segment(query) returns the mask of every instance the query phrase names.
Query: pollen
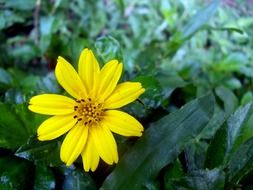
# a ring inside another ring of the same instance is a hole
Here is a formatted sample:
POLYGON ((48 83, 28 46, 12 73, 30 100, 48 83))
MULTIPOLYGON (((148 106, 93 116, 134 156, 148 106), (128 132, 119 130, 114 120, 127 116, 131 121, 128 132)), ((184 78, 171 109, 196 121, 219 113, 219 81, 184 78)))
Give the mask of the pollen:
POLYGON ((84 99, 76 100, 76 105, 74 106, 74 110, 76 114, 74 115, 74 119, 78 120, 76 121, 78 122, 82 122, 83 125, 90 125, 95 124, 99 122, 103 116, 103 104, 99 103, 98 103, 94 100, 90 98, 86 98, 88 99, 84 99))

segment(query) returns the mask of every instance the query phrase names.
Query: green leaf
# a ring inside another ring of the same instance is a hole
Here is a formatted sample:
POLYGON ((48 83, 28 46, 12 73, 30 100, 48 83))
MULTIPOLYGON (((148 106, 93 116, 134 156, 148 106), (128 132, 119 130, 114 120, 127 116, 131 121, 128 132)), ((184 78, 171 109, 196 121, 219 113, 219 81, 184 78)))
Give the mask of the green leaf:
POLYGON ((32 189, 27 181, 29 176, 32 175, 33 169, 31 165, 27 162, 21 159, 19 159, 12 157, 0 157, 0 189, 5 190, 17 190, 15 189, 22 190, 32 189))
POLYGON ((145 89, 145 93, 141 96, 141 100, 149 107, 154 107, 154 108, 160 105, 162 97, 162 89, 158 81, 154 77, 150 76, 140 76, 136 78, 135 77, 134 81, 139 82, 140 82, 145 89))
POLYGON ((5 5, 6 7, 15 9, 25 11, 30 11, 35 7, 36 1, 37 0, 21 0, 23 1, 19 0, 8 0, 5 5))
POLYGON ((232 182, 238 183, 242 177, 243 177, 249 172, 253 169, 253 137, 246 142, 238 147, 236 151, 232 154, 231 158, 228 164, 228 171, 229 181, 232 182))
POLYGON ((168 44, 167 45, 167 55, 171 56, 175 54, 180 47, 184 44, 184 42, 194 35, 195 33, 203 27, 204 27, 208 20, 213 16, 217 9, 219 4, 220 0, 213 0, 211 3, 201 10, 194 15, 190 20, 183 28, 182 30, 176 31, 170 39, 168 44))
POLYGON ((231 90, 225 87, 221 86, 220 86, 215 89, 215 91, 216 95, 223 101, 225 113, 227 118, 229 116, 234 112, 238 105, 238 100, 237 98, 231 90))
POLYGON ((143 190, 144 189, 145 190, 160 190, 161 188, 159 182, 160 181, 152 181, 145 183, 143 190))
POLYGON ((15 107, 15 112, 18 116, 18 117, 25 127, 28 132, 29 136, 35 134, 37 129, 42 122, 48 117, 44 115, 35 114, 29 110, 28 111, 28 107, 27 103, 22 103, 24 104, 17 104, 15 107))
POLYGON ((227 122, 228 126, 228 142, 227 155, 232 154, 230 153, 234 152, 237 147, 245 142, 252 137, 253 137, 253 128, 252 124, 253 120, 253 104, 251 103, 250 103, 246 105, 246 106, 238 108, 234 114, 229 118, 227 122))
POLYGON ((2 87, 1 86, 4 85, 8 87, 9 85, 10 87, 13 81, 11 75, 5 70, 1 68, 0 69, 0 85, 1 85, 0 88, 1 89, 2 87))
POLYGON ((53 173, 49 168, 45 165, 38 164, 36 167, 35 178, 34 186, 34 190, 48 190, 55 189, 55 181, 53 173))
POLYGON ((186 82, 179 76, 175 74, 171 74, 159 73, 159 77, 157 77, 157 79, 163 90, 163 94, 164 98, 168 98, 171 94, 176 88, 183 87, 187 85, 187 82, 186 82))
POLYGON ((25 22, 25 18, 24 17, 20 17, 20 15, 13 11, 7 10, 2 10, 0 13, 0 28, 1 30, 5 29, 9 27, 15 23, 23 23, 25 22))
POLYGON ((60 93, 60 89, 55 77, 55 74, 52 72, 50 72, 44 77, 40 79, 42 80, 38 81, 37 86, 38 90, 41 92, 60 93))
POLYGON ((239 72, 244 64, 245 66, 248 61, 248 59, 246 55, 242 53, 236 52, 230 54, 222 60, 222 61, 215 64, 213 64, 213 69, 217 72, 235 72, 235 71, 239 72))
POLYGON ((225 125, 223 125, 216 133, 211 141, 211 142, 207 150, 205 161, 205 167, 211 169, 221 166, 223 163, 227 148, 227 126, 225 125))
POLYGON ((213 96, 208 95, 190 102, 174 113, 168 115, 154 123, 146 130, 144 134, 130 150, 124 156, 120 161, 113 172, 106 179, 102 187, 103 190, 118 189, 118 190, 131 189, 138 189, 149 180, 154 179, 162 168, 173 161, 184 148, 186 144, 202 131, 212 116, 214 107, 213 108, 214 102, 213 96))
POLYGON ((68 170, 67 174, 64 181, 62 189, 65 190, 87 190, 95 190, 97 189, 94 182, 90 176, 89 177, 88 173, 84 173, 84 172, 77 169, 73 170, 68 170))
POLYGON ((205 25, 209 19, 213 16, 217 9, 220 2, 220 0, 213 0, 211 3, 204 8, 198 12, 192 17, 187 25, 183 28, 182 33, 183 35, 181 36, 185 39, 189 38, 190 37, 205 25))
POLYGON ((118 59, 119 61, 123 61, 122 58, 122 54, 120 45, 118 41, 114 38, 110 36, 106 36, 108 37, 102 37, 96 40, 95 45, 96 50, 98 54, 102 59, 104 63, 105 63, 113 59, 118 59))
POLYGON ((225 113, 219 106, 215 105, 214 113, 212 118, 208 124, 204 129, 199 136, 199 139, 203 138, 204 139, 208 139, 212 138, 217 131, 222 125, 225 121, 226 120, 225 113))
POLYGON ((224 84, 224 85, 230 89, 234 90, 235 89, 239 89, 243 86, 242 85, 239 79, 235 78, 231 78, 227 80, 226 80, 224 84))
POLYGON ((249 91, 245 93, 242 98, 240 104, 242 105, 246 105, 248 103, 253 101, 253 93, 250 91, 249 91))
POLYGON ((69 53, 71 58, 70 62, 71 61, 75 67, 76 68, 78 68, 78 64, 79 58, 81 53, 84 48, 88 48, 90 45, 88 43, 87 39, 83 38, 78 38, 76 37, 71 43, 70 41, 69 48, 69 53))
POLYGON ((174 163, 168 166, 168 168, 165 173, 164 180, 165 189, 167 190, 171 190, 175 189, 173 187, 173 181, 178 180, 184 176, 184 174, 183 167, 178 159, 174 163))
POLYGON ((177 189, 181 189, 179 187, 182 186, 188 189, 195 190, 223 190, 224 188, 225 180, 225 176, 223 171, 217 168, 216 168, 212 170, 201 170, 193 171, 190 175, 186 177, 181 181, 177 183, 177 186, 179 186, 177 189))
POLYGON ((32 161, 36 164, 43 164, 53 166, 58 166, 62 164, 61 160, 60 159, 60 144, 59 140, 45 141, 41 141, 37 140, 37 137, 31 137, 26 144, 22 145, 16 152, 15 155, 22 158, 32 161))
POLYGON ((12 89, 7 90, 4 95, 4 102, 7 104, 20 104, 26 102, 25 96, 23 95, 21 91, 15 88, 10 88, 12 89))
POLYGON ((26 127, 15 112, 15 108, 13 105, 12 107, 2 103, 0 103, 0 147, 11 149, 15 149, 26 142, 28 138, 30 133, 26 127))
POLYGON ((190 172, 192 171, 198 170, 204 168, 204 165, 206 154, 207 149, 208 145, 205 141, 203 141, 196 139, 196 140, 192 142, 187 145, 184 151, 185 158, 187 162, 186 161, 186 166, 188 173, 192 173, 190 172))
POLYGON ((31 41, 32 42, 27 42, 27 43, 22 45, 18 45, 10 51, 10 55, 16 60, 18 60, 24 64, 19 65, 19 67, 26 68, 26 64, 27 64, 33 59, 40 54, 39 53, 37 46, 31 41))

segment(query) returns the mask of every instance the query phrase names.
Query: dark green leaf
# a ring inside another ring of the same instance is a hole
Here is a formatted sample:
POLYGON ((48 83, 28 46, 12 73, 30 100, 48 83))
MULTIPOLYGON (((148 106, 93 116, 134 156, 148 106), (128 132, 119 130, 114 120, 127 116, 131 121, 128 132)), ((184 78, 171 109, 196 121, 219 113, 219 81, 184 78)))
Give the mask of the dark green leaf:
POLYGON ((30 132, 22 122, 19 117, 15 112, 15 107, 13 107, 0 103, 0 113, 1 111, 0 118, 0 147, 8 148, 10 149, 14 149, 18 147, 26 142, 30 134, 30 132))
POLYGON ((12 79, 11 75, 5 70, 1 68, 0 69, 0 84, 3 85, 10 86, 12 83, 13 82, 12 79))
POLYGON ((181 77, 175 74, 171 75, 166 74, 162 73, 164 74, 159 74, 159 77, 156 79, 158 80, 160 85, 162 88, 163 92, 163 96, 166 98, 170 96, 173 91, 177 88, 186 86, 187 84, 181 77))
POLYGON ((162 97, 162 89, 158 81, 154 77, 150 76, 138 76, 134 81, 140 82, 145 89, 145 93, 141 96, 141 100, 149 107, 156 107, 160 105, 162 97))
POLYGON ((34 42, 30 42, 23 45, 20 45, 14 48, 10 53, 15 59, 16 60, 18 60, 19 66, 24 68, 25 66, 25 64, 19 64, 21 63, 25 63, 27 64, 39 54, 38 48, 32 43, 34 42))
POLYGON ((53 166, 57 166, 62 164, 61 160, 60 159, 60 143, 58 140, 48 141, 40 141, 35 137, 31 137, 26 144, 22 146, 16 151, 15 155, 22 158, 32 161, 36 164, 43 164, 53 166))
POLYGON ((155 178, 159 171, 168 164, 172 162, 183 149, 188 142, 201 132, 212 116, 214 101, 212 96, 210 95, 195 100, 182 107, 180 110, 166 116, 150 126, 150 127, 133 147, 130 151, 125 154, 118 164, 113 172, 106 179, 102 187, 103 190, 116 189, 120 190, 127 189, 140 189, 142 185, 149 180, 155 178))
POLYGON ((160 190, 161 189, 160 185, 158 181, 151 181, 153 182, 149 182, 145 183, 144 188, 143 186, 142 190, 160 190))
POLYGON ((45 165, 38 164, 36 167, 34 190, 48 190, 55 189, 55 181, 54 176, 51 170, 45 165))
POLYGON ((211 169, 221 166, 223 164, 225 155, 226 154, 227 144, 227 126, 225 125, 223 125, 216 133, 211 141, 206 154, 205 167, 211 169))
POLYGON ((197 140, 194 141, 188 144, 185 149, 184 152, 186 163, 186 165, 188 173, 191 173, 191 171, 200 170, 198 169, 204 168, 204 165, 206 154, 207 149, 208 145, 205 141, 201 141, 197 139, 197 140))
POLYGON ((29 110, 28 111, 28 107, 27 103, 22 103, 24 104, 17 104, 15 107, 15 112, 18 116, 21 122, 22 122, 29 134, 29 136, 35 134, 38 127, 47 117, 48 116, 43 115, 35 114, 29 110))
POLYGON ((212 170, 200 170, 192 172, 191 175, 187 176, 188 177, 183 178, 183 180, 177 183, 177 186, 182 186, 188 189, 195 190, 224 190, 225 178, 224 172, 219 169, 216 168, 212 170))
POLYGON ((95 190, 97 189, 94 182, 90 176, 86 173, 77 169, 75 170, 68 170, 68 172, 65 178, 63 185, 63 190, 95 190))
POLYGON ((173 187, 173 181, 176 180, 177 180, 183 177, 184 175, 183 167, 178 159, 173 163, 174 164, 169 165, 167 170, 166 171, 164 178, 164 182, 165 188, 167 190, 171 190, 175 189, 173 187))
POLYGON ((231 158, 228 164, 228 171, 229 181, 232 182, 238 183, 242 177, 246 175, 247 173, 253 169, 253 137, 246 142, 238 147, 236 151, 232 154, 231 158))
POLYGON ((32 167, 29 163, 24 161, 25 160, 15 158, 13 157, 0 157, 0 189, 3 190, 26 190, 31 188, 32 181, 31 183, 31 180, 29 185, 29 179, 28 181, 29 176, 32 176, 32 171, 33 173, 32 167))
POLYGON ((199 136, 199 139, 203 138, 205 139, 209 139, 213 137, 213 136, 216 132, 221 126, 225 121, 226 119, 224 111, 218 106, 216 104, 214 111, 213 117, 212 118, 205 129, 203 130, 199 136))

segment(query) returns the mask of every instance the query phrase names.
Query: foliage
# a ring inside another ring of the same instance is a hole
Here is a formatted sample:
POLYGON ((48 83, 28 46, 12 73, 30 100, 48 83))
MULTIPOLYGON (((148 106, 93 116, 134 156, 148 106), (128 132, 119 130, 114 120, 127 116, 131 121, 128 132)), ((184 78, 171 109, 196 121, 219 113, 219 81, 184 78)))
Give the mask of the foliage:
POLYGON ((139 189, 158 190, 190 189, 194 190, 252 188, 253 166, 253 63, 253 39, 252 1, 221 1, 217 0, 207 1, 200 0, 186 1, 159 0, 155 1, 143 0, 107 0, 103 1, 79 0, 68 1, 60 0, 45 1, 37 0, 0 0, 0 102, 0 189, 101 189, 105 190, 116 189, 139 189), (36 139, 36 129, 46 117, 30 112, 27 108, 29 99, 34 95, 44 93, 63 93, 62 88, 58 86, 54 74, 55 61, 59 55, 66 57, 76 68, 80 52, 85 47, 92 48, 101 65, 113 58, 117 58, 124 63, 124 75, 121 80, 140 81, 147 90, 139 100, 123 108, 139 119, 145 128, 143 136, 138 139, 117 137, 120 161, 116 166, 108 166, 101 162, 97 171, 93 173, 85 173, 79 160, 68 169, 59 159, 59 149, 62 142, 61 137, 53 141, 41 142, 36 139))

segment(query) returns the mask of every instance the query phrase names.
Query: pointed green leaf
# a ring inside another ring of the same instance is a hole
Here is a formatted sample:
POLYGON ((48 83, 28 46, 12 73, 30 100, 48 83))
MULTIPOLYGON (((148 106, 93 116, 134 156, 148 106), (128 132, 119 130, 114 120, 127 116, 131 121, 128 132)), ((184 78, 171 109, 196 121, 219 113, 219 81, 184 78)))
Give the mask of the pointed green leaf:
POLYGON ((204 139, 208 139, 212 138, 222 125, 225 121, 226 119, 225 112, 217 105, 215 105, 213 117, 212 118, 205 129, 203 130, 199 136, 199 139, 203 138, 204 139))
POLYGON ((224 105, 224 110, 227 118, 229 116, 234 112, 238 105, 238 100, 237 98, 231 90, 223 86, 220 86, 215 89, 215 91, 216 95, 222 100, 224 105))
POLYGON ((212 2, 203 9, 198 12, 191 18, 189 22, 183 29, 183 38, 188 38, 191 36, 204 26, 204 24, 206 24, 209 19, 213 16, 217 9, 220 2, 220 0, 213 0, 212 2))
POLYGON ((205 161, 205 167, 211 169, 218 167, 223 163, 227 147, 227 126, 225 125, 223 125, 216 133, 211 141, 211 142, 207 150, 205 161))
POLYGON ((239 146, 236 151, 232 154, 231 158, 228 164, 228 171, 229 181, 234 183, 238 183, 242 177, 243 177, 249 172, 253 169, 253 138, 251 138, 245 143, 239 146))
POLYGON ((106 190, 116 189, 119 190, 138 189, 149 180, 154 179, 162 168, 173 161, 184 148, 186 144, 197 136, 203 129, 205 127, 212 116, 214 107, 214 101, 213 96, 209 95, 195 100, 187 104, 177 111, 164 117, 151 125, 149 129, 146 130, 144 134, 132 148, 130 151, 125 154, 118 164, 113 172, 106 179, 101 189, 106 190))
POLYGON ((241 105, 247 105, 245 104, 249 103, 253 101, 253 93, 250 91, 249 91, 245 93, 242 98, 240 102, 241 105))
POLYGON ((238 108, 234 114, 229 118, 227 122, 228 126, 228 139, 227 145, 228 143, 227 151, 227 155, 231 154, 231 152, 235 151, 235 150, 239 145, 244 143, 245 142, 250 138, 253 137, 253 124, 252 126, 253 118, 253 104, 251 103, 250 103, 246 105, 246 106, 238 108))
POLYGON ((18 149, 15 154, 16 156, 32 161, 36 164, 43 164, 53 166, 57 166, 62 164, 61 160, 60 159, 60 141, 56 139, 57 140, 49 141, 40 141, 35 137, 31 137, 26 144, 25 144, 18 149))
POLYGON ((220 0, 213 0, 211 3, 201 10, 196 13, 193 17, 188 20, 190 20, 185 26, 182 30, 176 31, 170 39, 169 43, 167 45, 167 55, 171 56, 175 54, 179 48, 183 45, 186 40, 187 40, 203 27, 205 26, 209 19, 213 16, 217 9, 219 4, 220 0))

